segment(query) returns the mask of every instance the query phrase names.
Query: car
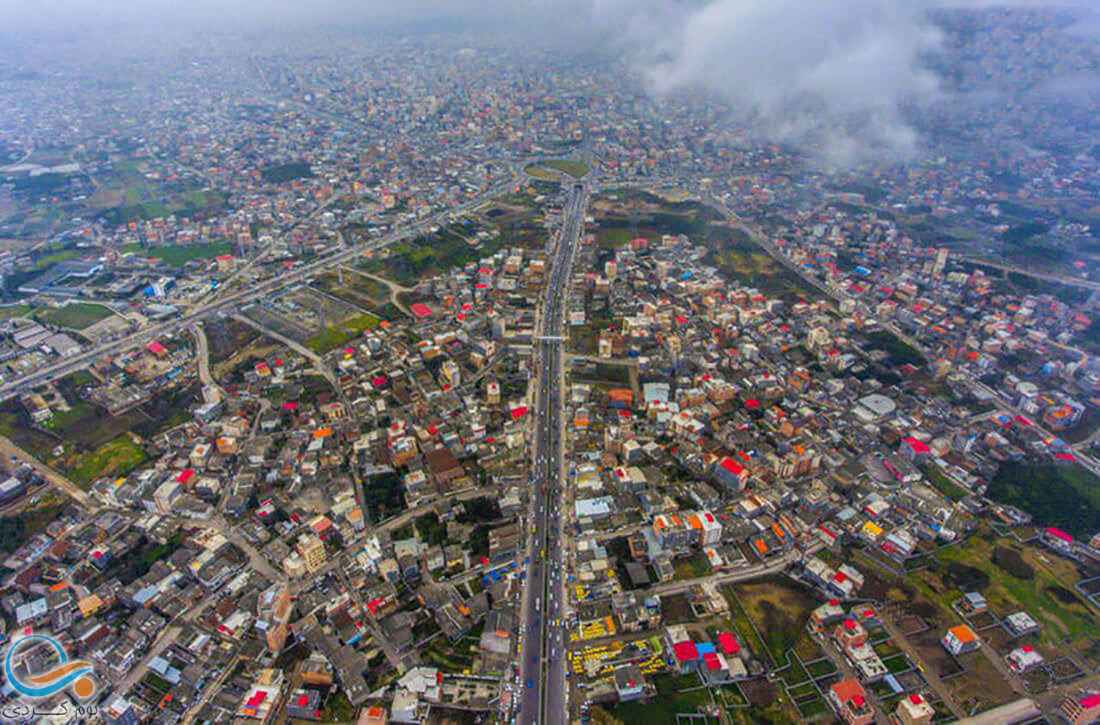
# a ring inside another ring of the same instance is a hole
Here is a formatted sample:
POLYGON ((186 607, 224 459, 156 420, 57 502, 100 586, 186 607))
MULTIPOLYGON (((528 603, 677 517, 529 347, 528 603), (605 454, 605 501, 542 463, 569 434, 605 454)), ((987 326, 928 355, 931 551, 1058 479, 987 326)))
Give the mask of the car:
POLYGON ((528 689, 532 688, 533 684, 533 682, 531 678, 527 678, 526 681, 526 686, 528 689))

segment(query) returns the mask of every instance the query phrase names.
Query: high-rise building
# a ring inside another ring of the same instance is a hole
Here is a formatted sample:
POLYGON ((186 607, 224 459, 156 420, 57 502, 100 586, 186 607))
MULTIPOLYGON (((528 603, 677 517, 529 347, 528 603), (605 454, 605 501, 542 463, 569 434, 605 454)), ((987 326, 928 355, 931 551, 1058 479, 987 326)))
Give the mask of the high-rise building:
POLYGON ((946 248, 940 248, 937 252, 933 269, 933 276, 937 278, 941 276, 945 267, 948 258, 949 250, 946 248))
POLYGON ((313 573, 322 567, 325 563, 327 559, 324 543, 320 538, 312 534, 303 534, 298 540, 296 547, 299 554, 302 558, 308 572, 313 573))

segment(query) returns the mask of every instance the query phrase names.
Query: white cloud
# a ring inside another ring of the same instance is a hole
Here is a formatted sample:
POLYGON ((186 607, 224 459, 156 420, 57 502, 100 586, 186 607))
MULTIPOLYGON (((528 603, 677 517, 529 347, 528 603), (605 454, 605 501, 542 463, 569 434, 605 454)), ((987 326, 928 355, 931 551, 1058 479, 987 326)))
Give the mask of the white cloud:
POLYGON ((658 93, 697 86, 722 94, 754 121, 762 133, 784 140, 806 143, 812 136, 831 161, 848 161, 888 154, 905 155, 914 150, 917 135, 904 122, 899 108, 907 101, 928 101, 938 90, 934 75, 921 67, 920 54, 936 49, 939 34, 922 19, 922 4, 897 0, 711 0, 687 5, 670 0, 640 5, 614 0, 594 0, 595 16, 606 24, 626 14, 627 48, 659 50, 662 57, 654 62, 651 54, 634 53, 635 62, 658 93))

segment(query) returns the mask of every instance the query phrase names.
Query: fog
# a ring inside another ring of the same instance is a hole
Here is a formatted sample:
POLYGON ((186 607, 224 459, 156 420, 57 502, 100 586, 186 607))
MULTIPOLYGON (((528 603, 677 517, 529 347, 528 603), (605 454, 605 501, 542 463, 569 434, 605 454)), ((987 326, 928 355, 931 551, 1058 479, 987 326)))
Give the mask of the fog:
MULTIPOLYGON (((75 0, 35 3, 0 0, 0 32, 16 49, 52 36, 90 40, 109 53, 120 36, 133 43, 146 38, 161 46, 188 32, 241 30, 275 36, 336 28, 395 33, 408 24, 493 33, 495 37, 553 39, 569 54, 586 47, 609 51, 628 62, 656 95, 700 88, 729 100, 747 127, 764 137, 813 147, 828 161, 842 164, 886 156, 904 159, 918 149, 918 136, 904 119, 903 107, 930 103, 939 93, 936 77, 921 65, 922 56, 937 52, 940 36, 923 18, 932 0, 531 0, 515 2, 504 0, 336 0, 314 4, 285 0, 199 0, 182 4, 176 0, 121 0, 106 3, 75 0)), ((966 6, 985 3, 961 0, 966 6)))

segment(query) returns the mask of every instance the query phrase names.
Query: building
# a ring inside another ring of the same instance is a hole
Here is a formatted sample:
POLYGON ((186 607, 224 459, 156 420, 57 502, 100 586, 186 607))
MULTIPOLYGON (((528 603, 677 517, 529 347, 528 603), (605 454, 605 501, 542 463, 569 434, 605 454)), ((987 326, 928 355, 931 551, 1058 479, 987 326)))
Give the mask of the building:
POLYGON ((977 592, 967 592, 957 603, 958 608, 965 616, 974 616, 988 611, 988 607, 985 597, 977 592))
POLYGON ((121 695, 115 694, 110 697, 105 706, 99 711, 106 725, 136 725, 140 722, 133 706, 129 700, 121 695))
POLYGON ((1064 717, 1073 725, 1085 725, 1100 720, 1100 693, 1089 693, 1080 695, 1067 697, 1062 703, 1061 710, 1064 717))
POLYGON ((310 573, 316 572, 324 565, 327 559, 324 542, 318 537, 312 534, 302 534, 299 538, 295 548, 304 562, 306 570, 310 573))
POLYGON ((1040 626, 1038 622, 1025 611, 1021 611, 1009 615, 1003 620, 1002 624, 1007 631, 1015 637, 1020 637, 1039 632, 1040 626))
POLYGON ((392 723, 407 723, 411 725, 416 724, 420 722, 419 710, 419 699, 416 694, 403 689, 399 689, 392 700, 390 719, 392 723))
POLYGON ((1017 672, 1023 672, 1031 668, 1042 664, 1044 659, 1039 652, 1029 645, 1024 645, 1014 649, 1005 656, 1005 659, 1010 668, 1017 672))
POLYGON ((274 669, 265 669, 260 671, 255 681, 248 690, 237 709, 237 717, 256 719, 263 723, 269 722, 277 710, 276 705, 281 697, 283 682, 283 671, 274 669))
POLYGON ((714 469, 714 476, 717 481, 727 487, 736 491, 740 491, 744 489, 750 476, 749 470, 730 457, 725 457, 717 463, 714 469))
POLYGON ((874 720, 874 713, 867 699, 866 692, 856 679, 849 679, 834 683, 830 688, 828 695, 830 703, 839 716, 849 725, 870 725, 874 720))
POLYGON ((965 625, 957 625, 950 628, 944 636, 942 640, 943 646, 952 654, 956 656, 976 650, 980 645, 980 641, 977 636, 969 626, 965 625))
POLYGON ((287 705, 287 713, 291 718, 311 720, 319 720, 322 714, 321 696, 319 690, 299 689, 291 693, 287 705))
POLYGON ((387 711, 383 708, 379 706, 372 706, 364 708, 361 712, 357 725, 386 725, 388 720, 387 711))
POLYGON ((932 722, 935 713, 934 709, 920 693, 913 693, 902 699, 898 704, 892 718, 898 725, 927 725, 932 722))
POLYGON ((636 665, 629 665, 615 670, 614 677, 615 689, 620 701, 625 702, 639 699, 644 696, 646 683, 640 668, 636 665))

